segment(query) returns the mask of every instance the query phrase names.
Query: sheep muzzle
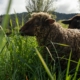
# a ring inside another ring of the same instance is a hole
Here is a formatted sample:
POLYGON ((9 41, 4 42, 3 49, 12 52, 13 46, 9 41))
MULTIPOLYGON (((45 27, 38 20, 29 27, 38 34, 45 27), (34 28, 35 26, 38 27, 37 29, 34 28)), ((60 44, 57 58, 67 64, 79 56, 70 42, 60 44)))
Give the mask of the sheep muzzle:
POLYGON ((19 33, 23 36, 29 35, 30 36, 34 36, 34 31, 33 27, 30 27, 31 25, 27 23, 23 25, 19 32, 21 32, 19 33))

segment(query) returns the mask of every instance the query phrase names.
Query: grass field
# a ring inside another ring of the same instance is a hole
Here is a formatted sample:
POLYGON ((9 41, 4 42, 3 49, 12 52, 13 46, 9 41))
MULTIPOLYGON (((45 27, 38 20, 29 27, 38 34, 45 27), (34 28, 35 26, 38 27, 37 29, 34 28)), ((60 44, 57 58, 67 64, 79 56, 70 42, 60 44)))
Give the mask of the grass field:
MULTIPOLYGON (((47 61, 49 60, 47 58, 45 62, 44 60, 41 55, 42 55, 41 53, 41 49, 38 45, 35 37, 28 37, 30 36, 23 37, 19 35, 19 28, 24 24, 22 21, 22 25, 18 25, 18 20, 17 16, 15 17, 16 23, 16 29, 12 30, 12 34, 10 36, 6 36, 5 31, 7 23, 8 25, 8 20, 9 18, 8 13, 10 8, 11 2, 13 0, 10 0, 6 14, 7 14, 4 18, 3 23, 2 21, 2 26, 0 30, 0 45, 1 43, 0 48, 0 80, 76 80, 76 78, 77 72, 76 72, 79 68, 80 61, 78 62, 75 73, 72 75, 67 74, 69 73, 70 60, 71 56, 69 57, 67 67, 66 66, 67 70, 66 74, 63 73, 65 72, 60 71, 60 68, 59 68, 57 76, 56 74, 55 67, 56 63, 53 63, 53 65, 47 61), (73 79, 70 78, 74 77, 73 78, 73 79)), ((80 80, 79 78, 78 80, 80 80)))
MULTIPOLYGON (((17 29, 15 33, 15 31, 9 36, 5 36, 5 33, 2 37, 4 38, 2 38, 3 40, 1 42, 2 45, 0 49, 1 49, 0 56, 0 80, 26 80, 24 79, 29 80, 27 79, 32 80, 65 80, 63 79, 68 80, 72 80, 71 78, 73 75, 68 75, 69 71, 70 59, 69 60, 67 65, 68 65, 66 74, 63 73, 65 72, 61 72, 59 68, 58 74, 57 76, 55 71, 55 65, 57 65, 53 63, 53 65, 48 62, 48 60, 44 61, 44 60, 41 55, 41 50, 36 41, 36 38, 34 37, 28 37, 30 36, 23 37, 18 34, 18 30, 17 29), (27 76, 28 78, 28 79, 26 78, 27 76), (57 77, 56 79, 56 75, 57 77)), ((74 80, 76 80, 76 76, 77 74, 75 71, 73 79, 74 80)), ((76 69, 78 70, 79 65, 80 61, 79 62, 76 69)))

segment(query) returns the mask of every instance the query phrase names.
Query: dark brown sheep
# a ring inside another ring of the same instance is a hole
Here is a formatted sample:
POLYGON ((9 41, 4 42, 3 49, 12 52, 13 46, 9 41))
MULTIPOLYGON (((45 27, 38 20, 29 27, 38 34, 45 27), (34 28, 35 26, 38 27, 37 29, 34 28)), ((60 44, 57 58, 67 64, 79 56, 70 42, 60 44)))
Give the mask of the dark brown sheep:
POLYGON ((67 20, 63 20, 62 23, 70 25, 67 27, 69 28, 76 29, 80 29, 80 14, 76 15, 71 18, 67 20))
MULTIPOLYGON (((47 46, 51 52, 54 58, 55 59, 56 59, 56 55, 55 52, 53 52, 54 49, 52 43, 54 43, 56 44, 54 44, 57 51, 59 50, 58 55, 59 57, 63 57, 68 59, 70 54, 71 49, 72 51, 72 58, 70 59, 77 61, 79 60, 80 56, 80 31, 77 29, 66 29, 64 28, 53 19, 52 19, 50 14, 42 12, 38 12, 40 13, 33 13, 31 14, 31 18, 26 22, 20 30, 20 34, 23 36, 27 35, 32 36, 36 36, 38 42, 40 46, 47 46), (59 43, 68 45, 67 47, 65 46, 61 46, 57 44, 56 43, 59 43)), ((61 65, 62 69, 66 69, 65 68, 64 66, 68 65, 66 64, 66 60, 62 59, 61 61, 61 65)), ((76 65, 74 63, 73 62, 71 65, 72 67, 76 65)))

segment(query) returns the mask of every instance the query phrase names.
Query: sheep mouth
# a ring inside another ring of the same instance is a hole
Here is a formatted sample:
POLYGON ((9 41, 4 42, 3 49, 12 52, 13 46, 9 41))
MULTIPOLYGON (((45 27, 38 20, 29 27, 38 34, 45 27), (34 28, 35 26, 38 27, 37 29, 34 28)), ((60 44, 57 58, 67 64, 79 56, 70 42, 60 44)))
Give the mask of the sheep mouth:
POLYGON ((20 35, 23 36, 33 36, 35 35, 29 32, 21 32, 20 30, 20 35))
POLYGON ((20 32, 21 37, 22 36, 26 36, 26 33, 22 32, 20 32))

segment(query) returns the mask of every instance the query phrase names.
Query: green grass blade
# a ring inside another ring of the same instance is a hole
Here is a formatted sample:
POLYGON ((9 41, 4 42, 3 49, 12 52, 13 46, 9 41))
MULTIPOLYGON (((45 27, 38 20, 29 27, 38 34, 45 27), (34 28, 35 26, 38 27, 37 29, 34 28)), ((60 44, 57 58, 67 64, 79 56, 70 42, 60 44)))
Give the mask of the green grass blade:
POLYGON ((71 50, 68 62, 67 67, 66 78, 65 80, 69 80, 68 77, 69 79, 69 74, 68 76, 70 64, 72 52, 72 50, 71 50))
POLYGON ((3 29, 7 27, 6 26, 8 25, 9 18, 9 14, 8 14, 11 6, 12 0, 9 0, 8 7, 7 8, 6 15, 4 17, 2 24, 3 29))
POLYGON ((5 33, 4 29, 5 29, 7 25, 8 27, 9 15, 8 14, 9 12, 12 0, 9 0, 8 7, 7 6, 6 14, 3 19, 1 28, 0 33, 0 50, 1 50, 3 46, 5 43, 4 44, 5 37, 5 33))
POLYGON ((51 80, 55 80, 54 79, 50 71, 42 57, 37 49, 38 48, 35 48, 36 52, 42 63, 47 73, 51 80))
POLYGON ((79 69, 80 63, 80 59, 79 59, 76 69, 73 80, 76 80, 77 74, 79 69))

